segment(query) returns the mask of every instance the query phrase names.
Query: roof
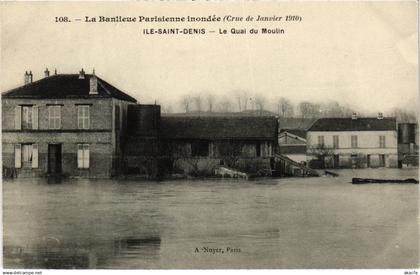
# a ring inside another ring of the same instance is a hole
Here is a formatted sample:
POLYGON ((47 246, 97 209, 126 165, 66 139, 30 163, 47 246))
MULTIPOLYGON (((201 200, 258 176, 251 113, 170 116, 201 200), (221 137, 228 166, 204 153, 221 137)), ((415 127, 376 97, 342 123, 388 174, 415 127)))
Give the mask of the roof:
POLYGON ((162 138, 171 139, 208 139, 212 140, 216 139, 267 140, 277 140, 278 123, 275 117, 205 117, 178 117, 162 116, 160 125, 162 138))
POLYGON ((136 102, 136 99, 130 96, 98 77, 98 95, 89 95, 90 83, 91 74, 85 74, 84 79, 79 79, 79 74, 59 74, 43 78, 33 82, 8 91, 2 94, 2 98, 34 98, 39 99, 58 98, 62 98, 109 97, 115 98, 127 101, 136 102))
POLYGON ((279 149, 280 154, 304 154, 306 155, 307 150, 306 145, 296 145, 281 145, 280 144, 279 149))
POLYGON ((304 139, 306 139, 306 130, 304 129, 282 129, 281 128, 280 133, 282 133, 286 132, 296 136, 300 137, 304 139))
POLYGON ((388 118, 379 119, 377 118, 359 118, 355 119, 349 118, 321 118, 314 122, 312 126, 307 131, 387 131, 396 130, 396 119, 390 117, 388 118))

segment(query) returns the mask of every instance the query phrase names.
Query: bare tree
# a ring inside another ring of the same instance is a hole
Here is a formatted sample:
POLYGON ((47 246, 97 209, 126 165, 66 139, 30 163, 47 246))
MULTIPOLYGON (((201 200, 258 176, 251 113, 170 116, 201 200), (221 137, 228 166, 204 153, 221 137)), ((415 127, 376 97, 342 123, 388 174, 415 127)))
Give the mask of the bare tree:
POLYGON ((236 97, 236 101, 238 105, 238 111, 241 112, 242 110, 243 103, 242 102, 243 100, 241 95, 240 94, 236 94, 235 99, 236 97))
POLYGON ((222 98, 218 105, 219 106, 219 110, 222 112, 231 112, 232 106, 232 104, 228 98, 224 97, 225 98, 222 98))
POLYGON ((162 113, 173 113, 173 108, 170 104, 168 105, 162 105, 161 108, 162 113))
POLYGON ((314 118, 321 117, 322 109, 321 111, 321 106, 320 104, 316 104, 306 101, 299 103, 299 108, 300 114, 302 118, 314 118))
POLYGON ((260 111, 260 113, 263 111, 266 103, 266 98, 264 96, 260 95, 256 95, 254 100, 256 108, 260 111))
POLYGON ((392 109, 391 114, 392 116, 396 117, 397 121, 400 122, 413 123, 417 123, 418 119, 417 114, 413 111, 408 111, 397 107, 392 109))
POLYGON ((193 101, 195 105, 196 111, 201 112, 202 110, 202 97, 199 95, 198 95, 194 97, 193 96, 192 101, 193 101))
POLYGON ((185 111, 185 113, 188 113, 190 110, 190 105, 192 101, 191 97, 187 95, 181 98, 181 104, 183 108, 185 111))
POLYGON ((239 90, 235 92, 235 99, 238 109, 239 112, 247 110, 248 96, 248 95, 247 91, 241 90, 239 90))
POLYGON ((293 115, 293 106, 288 98, 281 97, 278 102, 278 114, 282 116, 283 117, 289 116, 293 115))
POLYGON ((208 110, 209 112, 213 112, 214 105, 215 101, 215 96, 212 94, 208 94, 206 98, 207 106, 208 106, 208 110))
POLYGON ((243 110, 247 111, 246 110, 248 109, 248 105, 249 97, 247 92, 245 90, 242 94, 242 96, 243 110))
POLYGON ((318 163, 319 164, 314 166, 320 166, 318 167, 313 167, 313 164, 309 164, 310 167, 323 169, 325 168, 326 158, 329 158, 334 155, 334 149, 331 147, 324 144, 319 144, 312 146, 308 147, 308 150, 307 154, 310 155, 315 156, 318 163))

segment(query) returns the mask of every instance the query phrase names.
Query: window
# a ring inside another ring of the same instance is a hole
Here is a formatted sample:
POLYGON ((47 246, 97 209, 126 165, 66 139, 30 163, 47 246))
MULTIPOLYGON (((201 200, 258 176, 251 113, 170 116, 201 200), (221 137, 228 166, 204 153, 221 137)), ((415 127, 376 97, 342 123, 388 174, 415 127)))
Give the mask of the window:
POLYGON ((22 106, 22 129, 31 129, 33 128, 32 123, 32 106, 22 106))
POLYGON ((32 150, 32 144, 23 144, 22 147, 22 163, 24 167, 28 167, 32 166, 32 157, 33 153, 32 150))
POLYGON ((191 155, 194 156, 208 156, 209 154, 209 142, 207 141, 196 141, 191 143, 191 155))
POLYGON ((381 148, 385 148, 386 147, 385 144, 385 136, 379 136, 379 147, 381 148))
POLYGON ((15 144, 15 168, 38 168, 38 145, 36 144, 15 144))
POLYGON ((353 135, 351 137, 351 148, 357 148, 358 146, 358 141, 357 136, 353 135))
POLYGON ((15 118, 14 116, 15 124, 15 129, 18 130, 38 129, 38 106, 32 105, 19 105, 15 107, 15 118))
POLYGON ((78 105, 78 129, 89 129, 90 127, 90 114, 89 105, 78 105))
POLYGON ((319 146, 323 146, 324 144, 324 136, 318 136, 318 144, 319 146))
POLYGON ((333 148, 339 148, 339 137, 338 135, 334 135, 333 138, 333 148))
POLYGON ((60 129, 61 127, 61 106, 59 105, 50 105, 52 106, 48 106, 48 117, 49 129, 60 129))
POLYGON ((82 169, 86 169, 89 168, 89 163, 90 155, 89 144, 78 144, 77 155, 77 164, 78 168, 82 169))

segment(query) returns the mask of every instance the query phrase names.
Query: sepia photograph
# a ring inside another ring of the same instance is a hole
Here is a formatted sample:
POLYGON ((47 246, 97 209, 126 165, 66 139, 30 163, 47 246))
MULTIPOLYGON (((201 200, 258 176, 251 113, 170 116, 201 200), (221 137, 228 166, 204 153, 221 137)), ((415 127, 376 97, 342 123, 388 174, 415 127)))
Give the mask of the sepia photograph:
POLYGON ((122 270, 227 269, 328 270, 394 269, 399 274, 419 274, 419 132, 418 1, 244 1, 153 1, 89 2, 41 1, 0 3, 0 53, 2 201, 2 274, 21 274, 21 269, 42 272, 65 270, 122 270))

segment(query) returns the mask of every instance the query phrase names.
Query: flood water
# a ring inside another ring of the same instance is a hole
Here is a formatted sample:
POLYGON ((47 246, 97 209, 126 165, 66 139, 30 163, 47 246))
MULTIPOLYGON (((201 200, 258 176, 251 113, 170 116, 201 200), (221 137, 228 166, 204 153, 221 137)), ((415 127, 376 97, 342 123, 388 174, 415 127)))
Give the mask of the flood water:
POLYGON ((418 170, 376 169, 359 170, 337 170, 341 177, 263 179, 251 181, 237 180, 183 180, 159 182, 152 182, 125 180, 65 180, 59 183, 49 182, 45 179, 25 179, 3 181, 3 200, 4 254, 3 263, 6 268, 92 268, 105 269, 194 268, 413 268, 419 266, 418 185, 406 184, 383 184, 351 185, 351 177, 418 178, 418 170))

